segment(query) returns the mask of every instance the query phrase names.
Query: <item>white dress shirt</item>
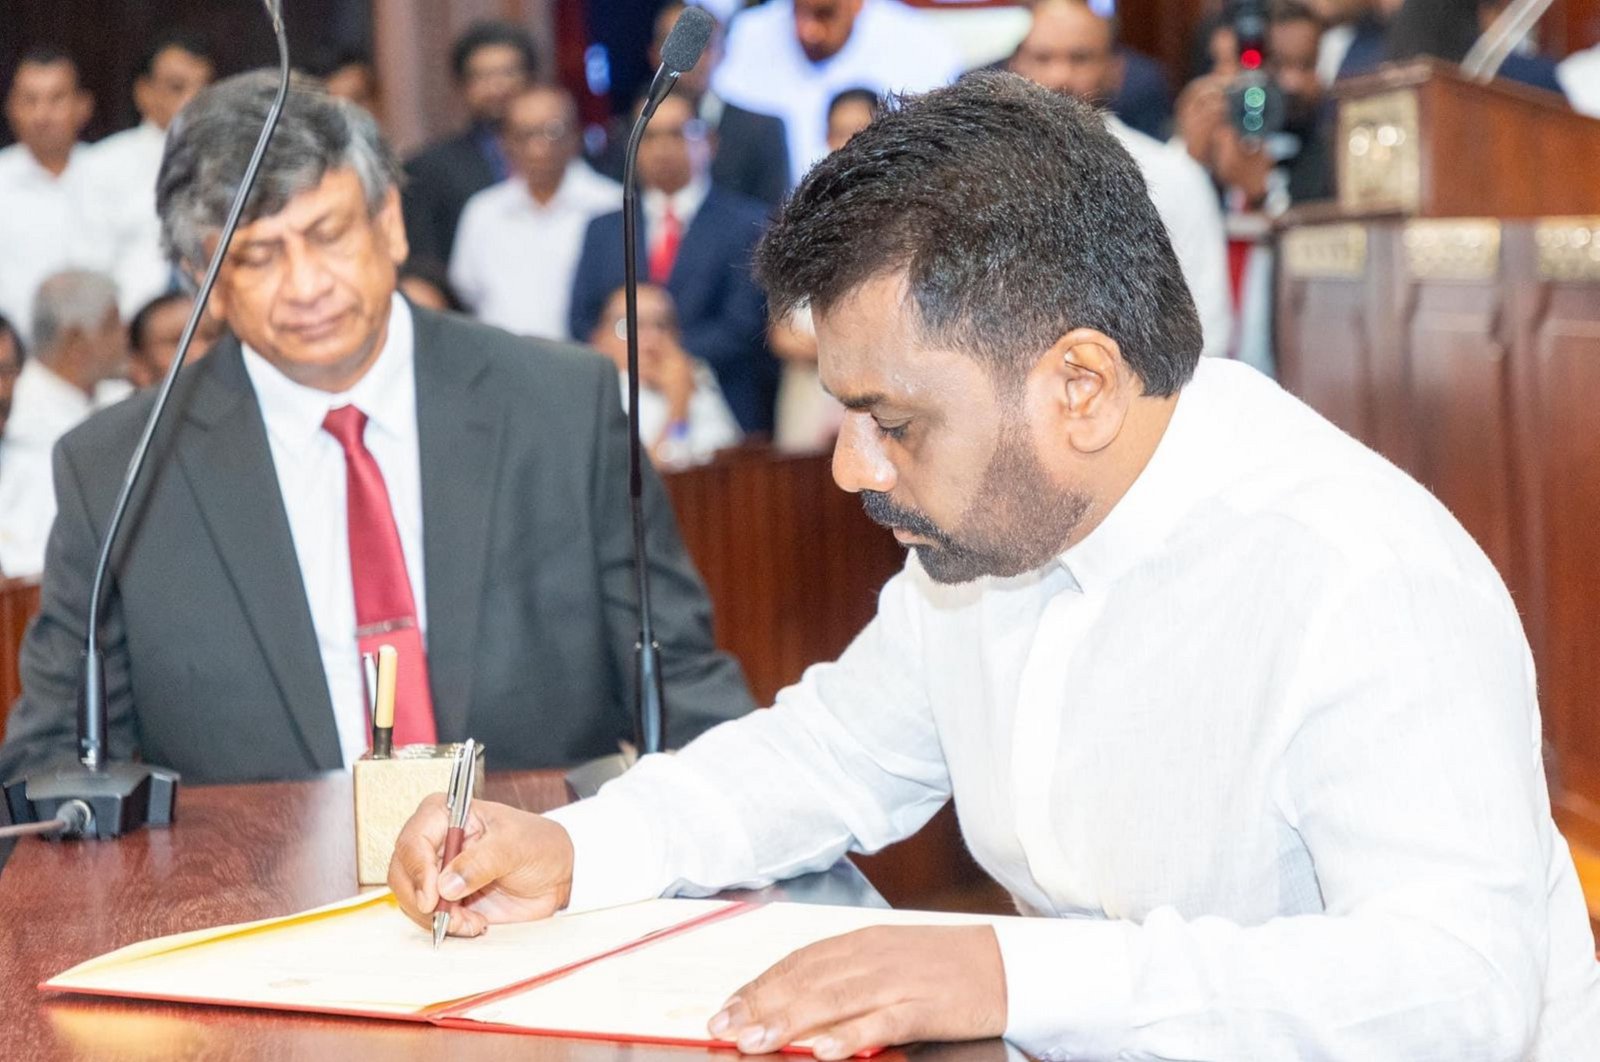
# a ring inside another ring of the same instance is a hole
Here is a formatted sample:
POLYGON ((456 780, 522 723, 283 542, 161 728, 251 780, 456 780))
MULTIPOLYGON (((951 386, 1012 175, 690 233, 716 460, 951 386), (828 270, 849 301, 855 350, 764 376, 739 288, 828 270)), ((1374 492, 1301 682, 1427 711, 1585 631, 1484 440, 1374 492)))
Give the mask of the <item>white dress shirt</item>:
POLYGON ((46 544, 56 512, 51 454, 57 441, 94 411, 90 396, 33 357, 25 362, 15 384, 12 412, 0 441, 0 572, 8 576, 35 575, 43 570, 46 544))
POLYGON ((576 845, 573 908, 773 879, 828 866, 849 849, 873 851, 915 832, 952 794, 972 853, 1030 916, 997 928, 1007 981, 1008 1040, 1044 1059, 1576 1061, 1600 1045, 1600 971, 1570 854, 1550 819, 1531 659, 1513 603, 1490 563, 1449 513, 1418 485, 1247 366, 1209 359, 1183 393, 1157 451, 1129 491, 1084 540, 1035 573, 950 587, 934 584, 914 560, 884 588, 876 617, 837 662, 815 666, 769 710, 718 727, 674 756, 649 757, 594 798, 555 813, 576 845))
POLYGON ((520 334, 560 340, 569 338, 568 314, 575 272, 589 223, 596 217, 621 208, 622 185, 596 173, 576 159, 570 164, 554 197, 546 205, 536 202, 522 179, 514 176, 470 197, 463 211, 449 267, 449 277, 458 294, 481 320, 520 334))
POLYGON ((1592 117, 1600 117, 1600 44, 1570 55, 1559 63, 1557 69, 1557 79, 1574 110, 1592 117))
POLYGON ((160 221, 155 208, 157 179, 165 143, 165 132, 149 121, 106 138, 87 149, 87 159, 112 226, 115 259, 114 274, 119 290, 119 304, 125 318, 131 318, 141 307, 170 288, 173 267, 162 250, 160 221))
POLYGON ((25 145, 15 144, 0 150, 0 314, 4 314, 31 343, 32 303, 39 284, 54 273, 70 268, 92 269, 112 274, 115 261, 111 225, 88 161, 89 148, 80 144, 72 150, 67 166, 58 177, 41 166, 25 145))
POLYGON ((1140 167, 1152 200, 1166 228, 1198 312, 1203 334, 1203 355, 1222 356, 1228 352, 1233 334, 1233 309, 1229 283, 1226 234, 1217 192, 1206 172, 1181 148, 1155 139, 1129 127, 1108 112, 1106 124, 1140 167))
POLYGON ((850 88, 867 88, 882 94, 891 91, 924 91, 952 82, 964 72, 960 57, 948 37, 924 15, 895 0, 866 0, 846 43, 832 58, 813 64, 797 41, 792 0, 772 0, 735 16, 729 27, 724 59, 713 75, 712 87, 725 101, 747 109, 784 118, 793 180, 797 180, 827 152, 827 108, 835 95, 850 88))
MULTIPOLYGON (((668 468, 685 467, 706 462, 720 450, 735 446, 741 441, 742 433, 710 367, 698 359, 693 359, 695 387, 685 420, 666 442, 658 459, 668 468)), ((640 439, 647 448, 656 445, 668 433, 670 408, 666 397, 658 391, 640 386, 640 439)), ((623 409, 627 409, 627 373, 622 371, 618 376, 623 409)))
POLYGON ((421 474, 416 412, 413 321, 409 306, 397 295, 393 297, 385 346, 368 372, 349 391, 335 394, 307 387, 288 379, 259 354, 245 346, 244 361, 259 404, 321 655, 344 758, 347 765, 368 751, 370 725, 363 690, 348 536, 346 463, 342 446, 321 425, 330 409, 353 404, 369 417, 363 439, 382 473, 393 510, 416 606, 416 619, 425 641, 427 624, 424 575, 421 474))

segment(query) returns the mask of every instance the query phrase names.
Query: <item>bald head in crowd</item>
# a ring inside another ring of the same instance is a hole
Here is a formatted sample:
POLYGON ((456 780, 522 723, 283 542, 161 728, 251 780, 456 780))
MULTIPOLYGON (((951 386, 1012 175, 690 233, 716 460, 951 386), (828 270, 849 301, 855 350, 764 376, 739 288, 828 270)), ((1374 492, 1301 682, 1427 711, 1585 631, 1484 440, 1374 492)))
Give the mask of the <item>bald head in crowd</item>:
POLYGON ((127 352, 126 332, 118 311, 116 284, 102 273, 84 270, 68 270, 50 276, 40 285, 33 304, 31 348, 40 364, 91 397, 99 384, 123 374, 127 352))
POLYGON ((1036 0, 1031 9, 1032 21, 1028 32, 1011 59, 1010 70, 1048 89, 1068 94, 1090 103, 1101 104, 1115 94, 1122 75, 1121 65, 1115 49, 1115 32, 1110 20, 1101 17, 1080 0, 1036 0))

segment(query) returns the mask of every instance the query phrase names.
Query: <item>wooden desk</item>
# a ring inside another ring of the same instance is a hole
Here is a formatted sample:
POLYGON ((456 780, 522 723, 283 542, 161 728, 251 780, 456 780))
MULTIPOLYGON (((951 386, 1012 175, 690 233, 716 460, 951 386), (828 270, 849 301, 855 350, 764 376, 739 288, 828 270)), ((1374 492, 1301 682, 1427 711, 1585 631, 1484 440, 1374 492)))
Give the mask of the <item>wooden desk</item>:
MULTIPOLYGON (((190 788, 181 791, 178 825, 103 843, 21 841, 0 876, 0 995, 7 1009, 0 1026, 0 1059, 365 1058, 441 1060, 518 1058, 578 1062, 679 1062, 699 1056, 726 1060, 730 1053, 452 1031, 377 1020, 306 1016, 253 1010, 50 995, 36 991, 38 982, 84 959, 142 939, 207 926, 288 914, 355 893, 352 802, 347 776, 340 774, 309 782, 190 788)), ((557 771, 489 776, 487 794, 493 799, 541 811, 567 802, 564 785, 557 771)), ((1003 1062, 1003 1047, 997 1043, 910 1051, 920 1062, 1003 1062)), ((833 900, 871 898, 871 892, 849 892, 857 873, 846 867, 821 883, 845 891, 833 900)))

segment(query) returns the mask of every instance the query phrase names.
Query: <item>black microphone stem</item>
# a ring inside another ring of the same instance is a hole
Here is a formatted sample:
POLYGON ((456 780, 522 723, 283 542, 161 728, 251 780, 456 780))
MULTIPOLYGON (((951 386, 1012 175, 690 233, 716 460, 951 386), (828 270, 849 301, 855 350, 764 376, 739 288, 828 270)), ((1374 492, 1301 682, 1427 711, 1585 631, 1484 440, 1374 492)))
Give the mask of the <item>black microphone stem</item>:
POLYGON ((653 626, 645 518, 643 508, 643 452, 639 420, 639 391, 640 381, 637 302, 637 202, 636 157, 647 123, 680 76, 663 68, 655 75, 645 105, 633 127, 627 146, 623 173, 624 281, 627 355, 627 409, 629 440, 629 499, 640 628, 636 645, 635 732, 636 746, 641 756, 662 751, 665 703, 659 652, 653 626))
POLYGON ((190 347, 269 144, 278 123, 290 86, 290 58, 279 5, 271 0, 265 2, 272 20, 279 61, 280 85, 226 219, 178 345, 177 352, 163 380, 141 436, 131 456, 117 500, 105 529, 89 604, 83 668, 83 701, 81 714, 80 760, 90 771, 99 771, 105 765, 108 727, 103 653, 100 644, 100 616, 104 588, 118 531, 125 518, 134 487, 145 464, 155 431, 190 347))

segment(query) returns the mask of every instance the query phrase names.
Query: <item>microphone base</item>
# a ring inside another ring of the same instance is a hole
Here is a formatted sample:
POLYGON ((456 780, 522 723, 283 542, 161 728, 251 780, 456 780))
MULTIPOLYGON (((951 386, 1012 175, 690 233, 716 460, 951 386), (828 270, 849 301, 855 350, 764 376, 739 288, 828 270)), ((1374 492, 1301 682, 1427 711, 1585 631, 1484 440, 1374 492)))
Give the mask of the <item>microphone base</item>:
POLYGON ((80 800, 90 807, 93 818, 83 836, 109 840, 145 826, 169 826, 174 820, 179 774, 169 769, 137 763, 115 762, 93 771, 79 763, 21 779, 4 787, 11 816, 18 822, 46 821, 55 817, 58 807, 70 800, 80 800))

